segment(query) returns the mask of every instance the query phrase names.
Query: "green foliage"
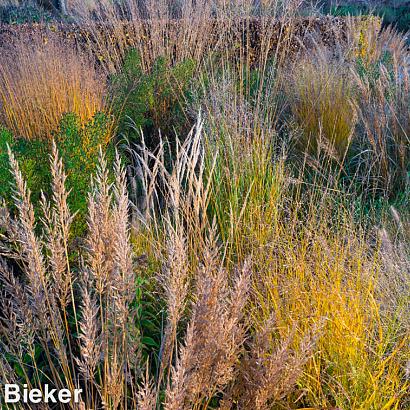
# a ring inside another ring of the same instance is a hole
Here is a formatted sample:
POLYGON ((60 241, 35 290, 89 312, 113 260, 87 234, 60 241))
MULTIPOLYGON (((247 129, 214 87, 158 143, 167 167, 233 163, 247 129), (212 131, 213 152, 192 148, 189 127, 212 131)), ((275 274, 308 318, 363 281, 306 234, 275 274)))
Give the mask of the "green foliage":
POLYGON ((386 50, 378 60, 370 64, 361 57, 358 57, 356 61, 356 68, 357 72, 362 79, 368 79, 370 86, 373 87, 381 75, 381 66, 383 66, 387 71, 393 83, 394 80, 394 66, 392 53, 390 51, 386 50))
POLYGON ((50 13, 43 8, 33 4, 27 4, 25 5, 14 5, 4 6, 0 8, 0 22, 4 22, 8 24, 13 24, 36 23, 47 22, 51 21, 52 17, 50 13))
POLYGON ((90 181, 90 177, 95 171, 97 166, 100 147, 104 150, 107 158, 110 163, 114 158, 113 146, 109 144, 108 131, 109 133, 109 121, 106 115, 102 113, 97 113, 90 121, 83 125, 78 117, 74 114, 68 114, 64 116, 54 137, 61 157, 62 157, 67 175, 67 186, 71 191, 69 198, 69 204, 72 210, 84 214, 87 208, 87 193, 90 181))
MULTIPOLYGON (((8 363, 13 370, 19 378, 23 379, 28 378, 31 382, 35 382, 35 367, 44 368, 47 366, 46 362, 44 359, 45 353, 40 344, 35 343, 31 349, 27 346, 22 344, 21 348, 25 353, 19 358, 9 353, 5 353, 5 357, 8 363)), ((47 383, 47 377, 42 372, 37 375, 42 382, 47 383)))
POLYGON ((349 16, 347 15, 355 16, 373 14, 383 18, 383 25, 392 25, 396 26, 398 30, 405 32, 410 30, 410 9, 406 6, 393 7, 384 5, 378 6, 373 9, 366 5, 351 5, 341 5, 330 7, 329 13, 335 16, 349 16))
POLYGON ((262 104, 261 97, 263 95, 263 103, 268 104, 276 104, 270 97, 272 88, 276 81, 276 75, 277 71, 275 58, 271 58, 266 62, 266 66, 262 69, 258 68, 253 68, 249 69, 246 66, 242 67, 242 72, 240 78, 243 78, 243 82, 238 79, 238 92, 242 86, 244 88, 245 96, 251 105, 262 104))
POLYGON ((133 304, 136 314, 136 324, 141 336, 142 352, 144 360, 148 358, 158 366, 156 362, 156 352, 159 351, 161 343, 161 317, 159 313, 164 309, 163 302, 159 300, 155 296, 155 288, 157 284, 154 279, 156 277, 152 274, 150 277, 138 276, 136 280, 136 286, 135 297, 133 304))
POLYGON ((20 168, 23 175, 32 194, 32 200, 34 204, 39 203, 41 191, 45 186, 49 186, 51 180, 50 177, 48 158, 49 158, 49 148, 48 144, 38 140, 29 141, 22 138, 14 138, 11 133, 4 129, 0 130, 0 174, 2 181, 9 181, 0 185, 0 196, 11 204, 12 198, 11 171, 10 173, 7 145, 11 148, 19 162, 20 168))
POLYGON ((386 6, 382 6, 377 9, 377 14, 381 16, 386 24, 390 24, 395 25, 398 29, 402 31, 406 31, 410 30, 410 10, 408 6, 394 7, 396 8, 386 6))
POLYGON ((188 59, 171 67, 167 60, 162 57, 158 58, 149 72, 143 70, 141 57, 136 49, 130 49, 126 56, 122 71, 111 78, 111 89, 114 109, 118 122, 118 129, 119 133, 138 141, 139 130, 143 130, 148 142, 154 140, 159 128, 164 135, 183 134, 189 124, 185 110, 186 102, 189 97, 188 89, 195 71, 196 63, 192 60, 188 59))
POLYGON ((0 203, 2 199, 11 198, 11 184, 7 183, 7 181, 10 181, 10 176, 11 176, 9 168, 6 164, 8 164, 8 157, 7 146, 11 146, 13 141, 13 136, 9 131, 4 128, 0 127, 0 181, 2 181, 0 184, 0 203))
POLYGON ((335 16, 347 16, 349 15, 354 16, 358 16, 362 14, 367 12, 367 8, 363 6, 351 5, 340 5, 336 6, 332 6, 329 13, 335 16))
POLYGON ((114 108, 115 113, 118 117, 118 131, 123 134, 129 127, 129 119, 132 119, 136 127, 144 127, 146 124, 145 112, 146 108, 144 99, 148 91, 148 87, 145 81, 143 81, 143 75, 140 56, 136 50, 131 49, 125 57, 124 64, 121 72, 113 76, 111 80, 114 108))
MULTIPOLYGON (((71 191, 68 201, 71 210, 78 213, 74 226, 74 234, 79 235, 85 230, 85 215, 87 208, 87 194, 90 183, 90 176, 96 171, 100 146, 105 151, 107 159, 111 162, 114 156, 114 151, 108 136, 110 122, 105 114, 97 113, 87 124, 82 124, 79 118, 74 114, 67 114, 62 118, 59 128, 54 135, 54 139, 63 162, 67 175, 67 188, 71 191)), ((3 129, 0 133, 0 176, 3 181, 11 181, 11 176, 7 151, 8 144, 18 160, 22 173, 32 194, 32 200, 36 207, 36 213, 40 214, 39 200, 42 190, 46 196, 51 196, 51 177, 49 161, 51 150, 51 142, 42 140, 26 140, 22 138, 15 138, 7 131, 3 129)), ((0 196, 4 198, 8 204, 12 205, 12 193, 11 184, 5 183, 0 188, 0 196)))

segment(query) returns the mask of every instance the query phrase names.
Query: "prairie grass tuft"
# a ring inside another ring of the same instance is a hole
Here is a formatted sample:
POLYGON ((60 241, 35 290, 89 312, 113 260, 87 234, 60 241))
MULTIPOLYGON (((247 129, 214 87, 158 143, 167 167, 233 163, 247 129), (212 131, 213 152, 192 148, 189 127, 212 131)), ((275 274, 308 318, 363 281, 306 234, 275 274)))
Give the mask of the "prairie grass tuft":
POLYGON ((43 38, 39 35, 35 35, 30 39, 20 38, 16 46, 2 45, 1 51, 2 57, 0 63, 0 118, 3 125, 13 132, 14 136, 30 139, 42 138, 49 139, 52 131, 56 130, 63 114, 72 112, 78 115, 81 120, 85 121, 91 119, 97 112, 104 111, 104 81, 97 71, 90 58, 78 52, 67 44, 63 44, 53 37, 43 38))
POLYGON ((354 104, 354 86, 349 69, 344 66, 342 61, 332 61, 327 54, 331 51, 325 49, 317 52, 318 56, 306 56, 292 68, 286 92, 289 96, 289 103, 292 114, 292 119, 301 130, 296 144, 298 149, 316 158, 323 154, 340 163, 345 159, 351 142, 357 121, 357 114, 354 104))

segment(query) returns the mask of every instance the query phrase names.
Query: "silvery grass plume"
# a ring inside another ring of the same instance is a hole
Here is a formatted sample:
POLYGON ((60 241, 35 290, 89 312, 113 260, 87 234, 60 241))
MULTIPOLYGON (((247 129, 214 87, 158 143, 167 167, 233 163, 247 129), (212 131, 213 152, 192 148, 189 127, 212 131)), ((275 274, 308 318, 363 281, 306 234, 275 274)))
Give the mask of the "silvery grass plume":
MULTIPOLYGON (((112 185, 109 181, 109 173, 106 160, 101 152, 98 170, 93 188, 89 197, 89 215, 88 222, 89 232, 86 245, 88 258, 85 268, 89 271, 91 282, 90 289, 84 291, 85 296, 89 293, 94 294, 98 304, 93 307, 99 311, 93 314, 98 315, 100 322, 102 352, 101 350, 102 365, 104 369, 103 382, 97 387, 104 406, 108 408, 117 407, 127 399, 127 387, 139 372, 139 334, 136 325, 135 312, 131 305, 133 300, 134 280, 133 263, 132 259, 133 253, 130 242, 128 221, 129 213, 128 207, 129 203, 126 185, 126 174, 117 155, 114 167, 114 181, 112 185)), ((87 334, 88 324, 85 320, 83 334, 87 334)), ((87 346, 87 342, 83 340, 83 346, 87 346)), ((96 363, 93 358, 92 364, 96 363)))
MULTIPOLYGON (((71 377, 73 369, 67 350, 71 350, 71 337, 67 332, 67 318, 65 308, 67 304, 67 295, 65 282, 62 278, 70 275, 65 259, 64 246, 68 233, 64 232, 65 227, 70 224, 71 217, 65 203, 66 193, 60 182, 65 180, 54 146, 52 157, 52 168, 53 184, 59 191, 54 194, 51 205, 44 203, 46 217, 44 221, 46 227, 44 231, 50 235, 48 240, 44 241, 36 232, 36 222, 33 205, 30 200, 30 192, 24 180, 18 164, 12 152, 9 150, 10 163, 15 184, 14 201, 18 218, 12 219, 9 214, 5 226, 6 232, 2 248, 6 245, 6 256, 17 263, 25 273, 21 279, 7 268, 0 278, 8 295, 2 299, 2 303, 9 303, 11 309, 3 311, 7 316, 4 321, 9 326, 17 325, 16 330, 32 333, 26 344, 11 344, 13 352, 24 369, 24 355, 28 354, 34 360, 36 343, 40 343, 50 361, 50 369, 56 376, 56 384, 74 389, 75 384, 71 377), (56 221, 56 226, 52 228, 47 225, 47 217, 56 221), (65 383, 59 375, 61 372, 67 379, 65 383), (56 354, 58 358, 58 363, 51 358, 56 354), (42 252, 44 244, 46 251, 42 252)), ((35 369, 35 380, 40 378, 39 370, 35 369)), ((5 332, 6 341, 9 332, 5 332)))
POLYGON ((55 387, 73 389, 79 386, 86 386, 82 405, 86 408, 95 408, 101 404, 107 408, 117 408, 129 401, 128 388, 136 389, 134 379, 140 375, 139 336, 132 305, 134 288, 133 253, 129 236, 128 211, 128 197, 125 179, 125 171, 117 155, 114 167, 114 183, 109 182, 109 174, 104 156, 100 154, 99 167, 89 199, 88 231, 79 272, 74 273, 69 256, 70 250, 70 226, 75 216, 71 213, 67 204, 69 193, 65 188, 66 174, 54 144, 50 160, 53 192, 50 203, 43 194, 41 202, 43 215, 40 219, 42 225, 37 225, 33 206, 30 200, 30 193, 13 153, 9 152, 11 168, 15 182, 15 198, 16 218, 3 208, 1 214, 0 280, 2 284, 0 342, 0 350, 11 355, 21 370, 17 376, 2 358, 1 367, 1 378, 15 383, 22 381, 30 387, 42 386, 44 378, 42 369, 38 368, 37 353, 39 347, 43 353, 50 373, 48 377, 55 387), (27 365, 27 357, 31 357, 31 364, 27 365), (80 305, 78 298, 80 294, 82 301, 80 305))
POLYGON ((379 289, 380 297, 383 302, 382 306, 389 314, 396 315, 400 318, 400 323, 405 325, 404 332, 410 332, 410 303, 409 299, 410 291, 410 254, 408 245, 410 240, 409 230, 410 226, 409 221, 403 218, 394 207, 390 208, 393 224, 389 227, 383 227, 379 230, 380 248, 380 255, 383 268, 380 273, 379 282, 379 289))
POLYGON ((183 226, 178 226, 174 228, 169 224, 168 228, 167 249, 167 263, 162 273, 158 279, 163 289, 165 298, 167 305, 167 320, 160 354, 161 356, 160 381, 165 368, 170 368, 172 363, 174 347, 177 339, 177 327, 185 311, 188 294, 190 277, 189 276, 189 263, 187 255, 187 247, 186 240, 183 236, 183 226))
POLYGON ((271 318, 265 322, 261 328, 255 334, 241 362, 239 375, 231 387, 221 405, 221 410, 227 410, 233 408, 234 403, 238 404, 240 408, 253 408, 263 410, 268 410, 292 391, 303 370, 304 366, 311 357, 321 330, 317 328, 306 334, 298 348, 294 348, 295 327, 284 341, 274 341, 275 321, 271 318))
MULTIPOLYGON (((147 146, 143 135, 141 132, 141 143, 134 147, 129 147, 128 151, 132 159, 132 164, 129 168, 131 188, 140 184, 142 191, 140 196, 132 208, 136 211, 139 225, 151 227, 157 223, 158 211, 169 222, 177 226, 183 223, 187 223, 190 230, 202 230, 208 223, 206 215, 211 186, 211 177, 205 178, 204 137, 204 123, 200 112, 196 124, 184 140, 177 138, 173 152, 172 169, 168 167, 166 157, 170 147, 168 142, 161 139, 157 147, 153 151, 147 146)), ((215 157, 208 171, 212 175, 215 164, 215 157)))
POLYGON ((227 272, 220 264, 215 232, 211 231, 207 249, 204 253, 203 265, 197 275, 197 284, 194 303, 184 342, 180 347, 175 365, 172 370, 171 382, 166 391, 165 408, 178 410, 195 408, 202 403, 207 403, 216 393, 221 391, 235 378, 236 368, 245 338, 245 332, 246 328, 242 321, 250 285, 250 266, 246 264, 234 280, 233 286, 229 286, 229 276, 227 272))

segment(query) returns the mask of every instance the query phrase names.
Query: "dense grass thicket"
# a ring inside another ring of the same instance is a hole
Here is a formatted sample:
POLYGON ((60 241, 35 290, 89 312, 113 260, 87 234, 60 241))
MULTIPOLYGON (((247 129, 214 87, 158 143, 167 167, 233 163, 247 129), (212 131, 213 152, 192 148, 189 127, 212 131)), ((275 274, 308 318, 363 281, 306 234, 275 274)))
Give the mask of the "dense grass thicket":
MULTIPOLYGON (((0 47, 0 398, 6 382, 42 389, 45 383, 55 388, 83 389, 81 401, 54 408, 167 410, 246 409, 409 410, 410 406, 410 54, 404 34, 382 26, 379 17, 349 18, 330 44, 317 32, 298 41, 292 24, 308 11, 297 1, 142 1, 67 1, 69 18, 87 28, 88 40, 81 46, 31 33, 0 47), (254 45, 251 22, 258 21, 261 41, 254 45), (276 33, 278 19, 286 24, 276 33), (109 28, 109 37, 100 27, 109 28)), ((26 409, 26 404, 18 403, 5 408, 26 409)))

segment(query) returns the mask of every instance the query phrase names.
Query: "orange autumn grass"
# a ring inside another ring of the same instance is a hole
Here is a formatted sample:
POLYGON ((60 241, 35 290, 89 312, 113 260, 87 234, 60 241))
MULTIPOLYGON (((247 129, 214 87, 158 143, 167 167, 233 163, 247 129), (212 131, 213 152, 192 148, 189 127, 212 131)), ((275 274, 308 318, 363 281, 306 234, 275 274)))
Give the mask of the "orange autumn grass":
POLYGON ((19 41, 12 47, 3 46, 1 51, 2 57, 0 64, 0 122, 17 136, 29 139, 40 138, 48 138, 51 132, 56 129, 63 113, 74 112, 84 121, 90 118, 97 112, 105 110, 104 98, 105 82, 87 56, 79 53, 73 48, 54 39, 43 39, 39 36, 27 41, 19 41))

